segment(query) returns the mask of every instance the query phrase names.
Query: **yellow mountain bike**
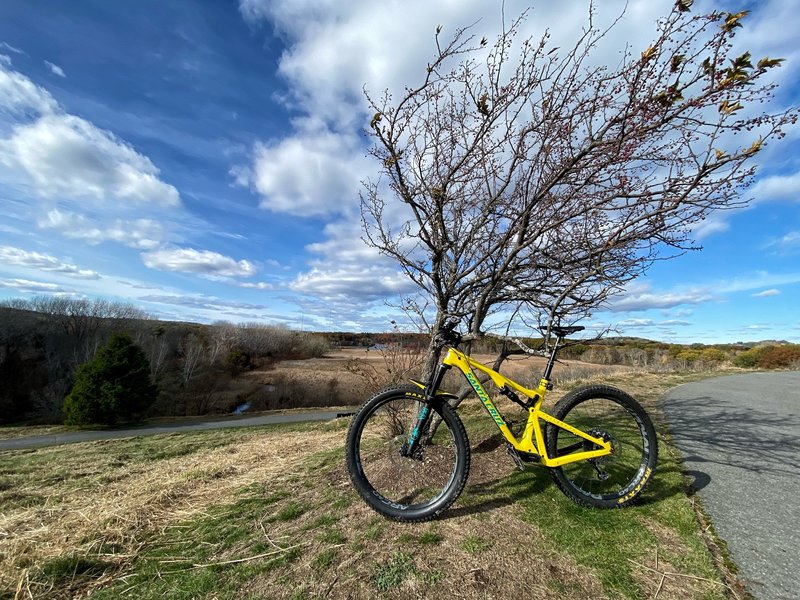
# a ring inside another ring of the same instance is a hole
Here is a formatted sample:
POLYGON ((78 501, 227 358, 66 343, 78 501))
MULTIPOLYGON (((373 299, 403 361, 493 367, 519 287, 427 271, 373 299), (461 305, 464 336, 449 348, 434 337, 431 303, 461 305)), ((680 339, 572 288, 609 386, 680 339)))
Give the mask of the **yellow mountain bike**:
POLYGON ((367 401, 353 418, 348 433, 346 447, 347 465, 353 485, 370 507, 388 518, 400 521, 425 521, 436 517, 457 499, 466 484, 470 465, 470 447, 464 424, 447 401, 455 397, 438 389, 448 369, 455 367, 463 373, 506 440, 508 450, 521 469, 524 462, 538 462, 548 468, 556 484, 571 500, 583 506, 601 508, 618 508, 632 504, 651 481, 657 460, 657 438, 651 420, 643 408, 624 391, 605 385, 593 385, 573 390, 557 403, 552 416, 541 409, 547 391, 552 389, 551 374, 562 339, 584 327, 553 327, 552 332, 556 339, 537 389, 528 389, 464 354, 456 348, 461 340, 452 323, 440 333, 446 346, 446 355, 430 380, 383 391, 367 401), (528 411, 527 421, 518 439, 513 433, 473 370, 484 372, 502 394, 528 411), (441 421, 430 436, 433 415, 438 415, 441 421))

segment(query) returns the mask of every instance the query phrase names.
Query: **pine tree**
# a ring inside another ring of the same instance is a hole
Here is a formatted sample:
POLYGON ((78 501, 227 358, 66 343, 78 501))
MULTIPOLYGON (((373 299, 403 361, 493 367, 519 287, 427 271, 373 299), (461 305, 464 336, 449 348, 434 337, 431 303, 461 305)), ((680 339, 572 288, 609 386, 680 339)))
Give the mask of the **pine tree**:
POLYGON ((120 421, 126 421, 140 417, 152 404, 156 398, 157 388, 151 381, 149 363, 144 353, 127 334, 113 334, 106 344, 99 348, 93 358, 80 366, 76 373, 73 388, 64 403, 65 424, 80 425, 94 424, 113 425, 120 421))

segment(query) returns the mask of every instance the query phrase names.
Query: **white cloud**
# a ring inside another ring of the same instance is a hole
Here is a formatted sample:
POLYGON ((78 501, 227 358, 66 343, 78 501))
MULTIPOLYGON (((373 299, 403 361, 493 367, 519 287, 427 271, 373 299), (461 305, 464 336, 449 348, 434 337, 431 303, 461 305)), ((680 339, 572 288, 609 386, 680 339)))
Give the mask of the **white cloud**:
POLYGON ((276 212, 306 217, 311 216, 323 216, 346 212, 357 206, 360 182, 366 160, 363 151, 353 136, 342 135, 320 130, 311 130, 271 145, 257 143, 254 148, 252 168, 248 171, 235 171, 239 184, 245 182, 261 195, 261 208, 276 212))
POLYGON ((237 287, 248 289, 265 290, 269 290, 274 289, 274 285, 267 282, 243 282, 233 280, 226 282, 237 287))
POLYGON ((58 105, 54 98, 45 90, 35 84, 25 76, 9 68, 10 60, 0 61, 0 115, 4 112, 14 115, 30 114, 39 115, 49 114, 58 110, 58 105))
MULTIPOLYGON (((365 159, 364 143, 355 135, 365 128, 371 115, 362 88, 378 97, 386 88, 397 94, 424 79, 427 65, 436 52, 435 31, 438 24, 445 26, 441 38, 448 39, 459 28, 476 22, 474 34, 491 38, 500 32, 501 9, 477 0, 446 3, 413 0, 402 3, 379 3, 362 0, 347 2, 319 2, 307 0, 279 3, 263 0, 240 0, 240 12, 251 23, 269 22, 287 43, 279 62, 279 72, 288 84, 283 100, 303 117, 294 121, 297 133, 273 145, 256 145, 250 170, 234 169, 232 173, 239 183, 246 182, 263 197, 261 208, 303 216, 325 216, 339 212, 342 203, 349 206, 356 202, 361 181, 378 171, 371 159, 365 159)), ((577 39, 588 14, 588 4, 552 3, 537 7, 523 27, 522 35, 540 36, 548 25, 556 38, 577 39)), ((634 1, 627 22, 621 23, 620 36, 627 40, 655 34, 655 19, 669 10, 670 2, 634 1)), ((526 1, 513 0, 506 3, 505 14, 516 15, 528 8, 526 1)), ((616 61, 621 44, 604 50, 599 62, 616 61)), ((606 21, 616 8, 596 17, 598 23, 606 21)))
POLYGON ((176 188, 158 179, 159 171, 151 161, 109 132, 98 128, 84 119, 66 114, 47 114, 30 124, 16 126, 9 138, 0 141, 0 165, 26 173, 37 193, 46 198, 92 199, 102 203, 123 202, 147 203, 165 207, 177 207, 181 202, 176 188))
POLYGON ((2 47, 16 54, 22 55, 27 54, 22 50, 17 48, 3 41, 4 42, 0 42, 0 47, 2 47))
MULTIPOLYGON (((459 2, 429 2, 422 0, 392 3, 382 3, 360 0, 345 2, 305 0, 278 3, 267 0, 239 0, 241 14, 251 23, 267 22, 280 32, 288 44, 279 62, 279 72, 290 84, 290 102, 304 109, 308 115, 340 129, 364 126, 361 112, 365 107, 362 88, 366 85, 372 93, 379 94, 386 88, 399 95, 405 87, 417 84, 425 77, 425 68, 436 52, 434 33, 438 25, 443 25, 442 40, 447 41, 456 29, 475 23, 474 34, 492 39, 500 32, 502 11, 509 19, 529 8, 530 3, 523 0, 510 0, 504 3, 503 12, 497 5, 476 0, 463 0, 459 2)), ((586 22, 589 2, 569 3, 538 3, 522 27, 520 38, 531 36, 538 38, 549 28, 554 47, 575 42, 586 22)), ((633 0, 613 39, 601 49, 600 63, 607 64, 618 61, 618 53, 628 41, 638 48, 655 35, 655 20, 670 11, 673 2, 669 0, 633 0)), ((619 5, 607 10, 604 5, 596 7, 595 26, 604 26, 620 12, 619 5)))
POLYGON ((49 70, 55 75, 64 78, 66 77, 65 73, 61 67, 55 64, 48 61, 44 61, 49 70))
POLYGON ((714 297, 706 288, 692 288, 670 291, 652 291, 649 284, 636 283, 632 285, 620 296, 609 303, 608 310, 614 312, 643 311, 651 309, 665 309, 688 304, 698 304, 709 301, 714 297))
POLYGON ((396 272, 392 273, 383 268, 376 266, 369 266, 360 268, 346 267, 327 269, 313 268, 308 272, 299 275, 291 285, 291 289, 298 292, 313 295, 328 301, 356 301, 369 302, 409 292, 412 288, 408 279, 396 272))
POLYGON ((54 293, 64 291, 56 284, 52 283, 40 282, 23 279, 13 278, 15 279, 0 279, 0 287, 14 290, 18 292, 41 293, 54 293))
POLYGON ((673 319, 662 321, 654 321, 650 319, 636 319, 629 319, 618 322, 617 326, 623 329, 650 328, 669 328, 677 326, 690 326, 691 322, 673 319))
POLYGON ((780 290, 773 288, 756 293, 752 294, 754 298, 755 297, 771 297, 779 295, 781 293, 780 290))
POLYGON ((297 276, 290 286, 292 290, 313 296, 328 302, 335 302, 344 305, 360 305, 389 297, 413 292, 417 288, 400 270, 392 260, 380 255, 377 250, 368 246, 362 241, 359 222, 354 220, 329 223, 325 228, 326 241, 308 245, 306 249, 320 257, 311 261, 311 269, 297 276))
POLYGON ((142 253, 142 260, 148 268, 165 271, 193 273, 210 276, 229 277, 249 277, 257 273, 255 265, 246 260, 236 260, 218 253, 206 250, 198 250, 190 248, 168 248, 142 253))
POLYGON ((37 252, 27 251, 22 249, 9 246, 0 246, 0 264, 7 266, 16 266, 34 269, 42 271, 63 273, 72 277, 87 279, 99 279, 99 274, 94 271, 85 269, 81 269, 75 265, 63 261, 51 255, 37 252))
POLYGON ((153 304, 179 307, 183 310, 170 313, 160 313, 173 319, 180 318, 186 319, 187 313, 191 315, 191 319, 210 322, 226 318, 233 318, 238 321, 251 320, 282 322, 286 321, 288 317, 284 314, 275 314, 267 305, 226 300, 215 296, 200 294, 154 294, 139 297, 136 301, 153 304))
POLYGON ((774 175, 760 179, 749 191, 749 195, 753 196, 755 202, 781 200, 800 201, 800 172, 787 175, 774 175))
POLYGON ((800 249, 800 231, 792 231, 779 238, 773 240, 766 244, 764 248, 769 248, 774 250, 781 254, 790 254, 800 249))
POLYGON ((176 188, 161 180, 159 170, 151 160, 109 131, 101 129, 85 119, 66 113, 49 92, 18 72, 0 64, 0 185, 4 184, 24 197, 31 218, 41 228, 59 232, 66 237, 81 240, 92 245, 111 240, 141 250, 152 250, 162 245, 166 236, 163 224, 169 211, 181 208, 180 196, 176 188), (70 210, 70 206, 80 206, 78 211, 70 210))
POLYGON ((159 222, 151 219, 135 219, 127 221, 120 219, 115 219, 110 222, 102 224, 85 216, 66 211, 54 209, 47 212, 45 216, 38 220, 37 225, 43 229, 53 229, 59 231, 63 236, 82 240, 90 245, 94 245, 107 241, 114 241, 136 249, 149 250, 157 248, 165 238, 164 228, 159 222))
POLYGON ((149 295, 138 298, 143 301, 170 304, 179 306, 210 309, 217 309, 221 307, 228 308, 247 309, 251 310, 266 309, 267 306, 249 303, 226 301, 215 296, 199 295, 149 295))
MULTIPOLYGON (((633 282, 619 295, 611 300, 605 309, 614 312, 635 312, 653 309, 670 309, 685 305, 695 305, 714 300, 725 294, 744 292, 770 287, 763 296, 775 295, 774 286, 800 283, 800 273, 791 273, 775 274, 764 271, 759 271, 734 278, 678 287, 670 290, 653 290, 651 284, 644 282, 633 282)), ((686 316, 692 312, 678 310, 672 313, 675 317, 686 316)))
POLYGON ((721 293, 731 293, 755 290, 761 288, 769 288, 781 285, 788 285, 800 283, 800 273, 793 273, 775 274, 764 271, 758 271, 746 276, 740 277, 725 281, 719 282, 714 285, 714 289, 721 293))
POLYGON ((722 233, 728 230, 730 226, 726 219, 726 216, 717 214, 713 214, 711 216, 693 226, 692 230, 694 235, 695 239, 700 240, 716 233, 722 233))

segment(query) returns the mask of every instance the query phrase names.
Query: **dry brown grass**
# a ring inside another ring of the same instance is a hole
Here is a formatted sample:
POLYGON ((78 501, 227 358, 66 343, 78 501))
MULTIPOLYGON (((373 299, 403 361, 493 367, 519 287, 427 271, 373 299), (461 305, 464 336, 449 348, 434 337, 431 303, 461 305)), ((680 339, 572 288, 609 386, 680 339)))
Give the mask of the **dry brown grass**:
POLYGON ((15 439, 25 437, 44 435, 50 435, 65 432, 68 428, 61 425, 37 425, 35 426, 4 426, 0 427, 0 440, 15 439))
MULTIPOLYGON (((44 463, 56 462, 63 476, 51 475, 38 479, 30 479, 18 493, 42 500, 35 506, 4 510, 0 517, 0 589, 14 589, 24 569, 41 565, 51 559, 71 554, 96 556, 119 568, 135 556, 153 532, 164 532, 167 527, 201 514, 210 506, 226 505, 235 499, 239 490, 255 483, 269 482, 277 486, 294 472, 298 461, 308 455, 308 447, 296 444, 296 432, 269 432, 252 433, 234 445, 205 449, 183 456, 160 460, 156 463, 135 461, 127 464, 116 459, 102 464, 103 446, 109 449, 108 458, 113 458, 115 442, 96 442, 34 451, 44 463), (86 450, 94 456, 93 464, 86 464, 86 450)), ((341 432, 319 432, 314 438, 319 445, 342 444, 341 432)), ((179 434, 160 436, 167 442, 179 434)))
MULTIPOLYGON (((248 373, 248 377, 259 379, 267 378, 280 374, 306 379, 326 381, 333 376, 339 378, 341 389, 357 389, 362 382, 358 375, 348 370, 348 366, 355 361, 377 371, 379 376, 386 368, 386 360, 380 351, 349 348, 329 351, 325 357, 305 360, 283 361, 274 364, 269 371, 248 373)), ((607 375, 630 372, 634 368, 615 365, 601 365, 569 360, 557 363, 554 369, 554 377, 564 379, 575 379, 577 374, 581 377, 607 375)), ((547 361, 541 357, 513 356, 504 362, 500 372, 512 378, 528 378, 537 382, 547 361)), ((472 357, 491 366, 495 356, 487 354, 476 354, 472 357)), ((418 377, 420 373, 412 372, 409 377, 418 377)))

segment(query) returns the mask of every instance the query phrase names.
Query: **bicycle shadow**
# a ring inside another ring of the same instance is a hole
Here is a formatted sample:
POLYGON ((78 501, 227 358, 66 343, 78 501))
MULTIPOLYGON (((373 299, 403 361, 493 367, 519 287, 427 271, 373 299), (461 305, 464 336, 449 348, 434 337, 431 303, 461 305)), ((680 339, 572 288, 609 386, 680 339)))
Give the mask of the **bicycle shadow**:
POLYGON ((513 472, 489 481, 481 482, 466 486, 459 503, 456 507, 451 507, 441 518, 446 519, 457 518, 482 513, 512 505, 528 497, 542 493, 552 481, 545 469, 528 469, 524 472, 518 472, 515 467, 513 472))
MULTIPOLYGON (((508 506, 533 495, 540 494, 554 484, 547 468, 535 463, 527 464, 524 472, 518 471, 504 450, 505 440, 500 434, 495 434, 472 446, 473 466, 477 466, 475 458, 489 457, 485 464, 474 469, 461 497, 468 503, 449 509, 443 518, 456 518, 508 506), (494 470, 493 476, 489 479, 481 471, 494 470)), ((671 497, 691 495, 709 485, 711 478, 707 473, 696 469, 688 470, 671 461, 657 467, 651 484, 639 499, 638 505, 646 505, 661 502, 671 497)))

